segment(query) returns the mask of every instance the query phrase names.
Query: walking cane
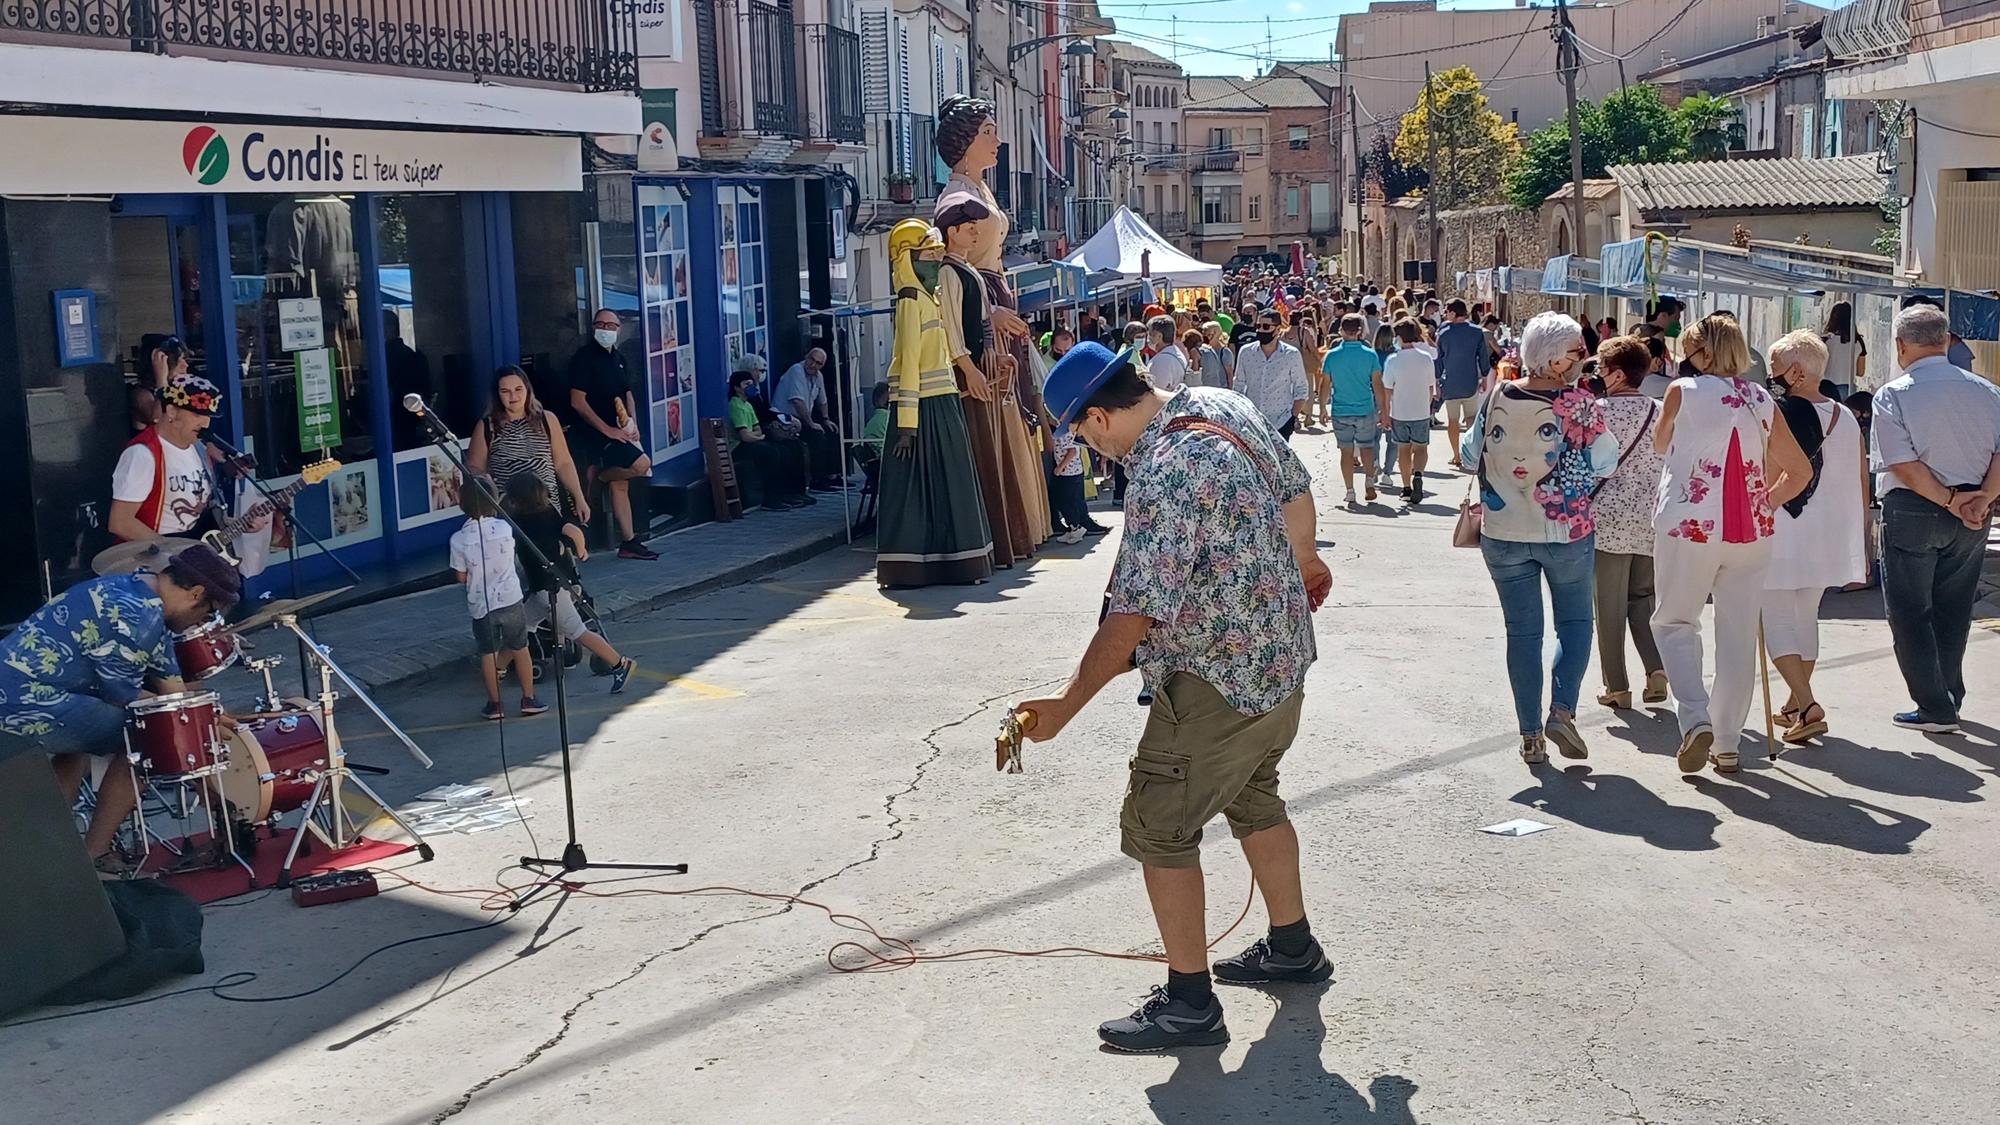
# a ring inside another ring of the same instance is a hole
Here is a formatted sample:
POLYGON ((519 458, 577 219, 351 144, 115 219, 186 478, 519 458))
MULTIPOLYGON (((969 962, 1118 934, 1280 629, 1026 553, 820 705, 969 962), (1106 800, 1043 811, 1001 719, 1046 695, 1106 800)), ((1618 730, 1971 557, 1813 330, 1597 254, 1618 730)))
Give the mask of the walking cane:
POLYGON ((1760 616, 1758 631, 1758 653, 1763 699, 1768 758, 1774 760, 1780 755, 1775 741, 1774 718, 1771 706, 1771 690, 1769 672, 1769 661, 1767 656, 1763 623, 1760 616))

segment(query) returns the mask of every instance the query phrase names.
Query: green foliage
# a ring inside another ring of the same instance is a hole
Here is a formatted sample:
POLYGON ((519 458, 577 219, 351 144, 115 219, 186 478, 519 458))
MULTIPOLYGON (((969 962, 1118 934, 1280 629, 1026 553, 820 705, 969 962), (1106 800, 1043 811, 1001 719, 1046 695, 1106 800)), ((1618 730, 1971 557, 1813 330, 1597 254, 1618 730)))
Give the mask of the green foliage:
POLYGON ((1705 93, 1697 93, 1684 98, 1675 109, 1674 113, 1687 129, 1690 155, 1695 160, 1725 160, 1731 147, 1740 147, 1743 141, 1743 128, 1737 108, 1725 98, 1705 93))
POLYGON ((1403 116, 1393 148, 1394 157, 1407 165, 1426 166, 1431 160, 1429 151, 1433 121, 1437 132, 1435 165, 1429 168, 1431 184, 1441 210, 1494 202, 1501 197, 1505 172, 1519 157, 1521 149, 1517 128, 1491 109, 1478 76, 1469 67, 1461 66, 1438 72, 1420 94, 1417 106, 1403 116))
MULTIPOLYGON (((1586 179, 1603 177, 1611 165, 1676 162, 1689 159, 1689 131, 1686 121, 1665 105, 1656 86, 1634 86, 1608 95, 1601 104, 1579 103, 1579 116, 1582 138, 1583 174, 1586 179)), ((1507 199, 1516 206, 1532 210, 1570 181, 1569 129, 1565 117, 1528 136, 1521 157, 1506 177, 1507 199)))

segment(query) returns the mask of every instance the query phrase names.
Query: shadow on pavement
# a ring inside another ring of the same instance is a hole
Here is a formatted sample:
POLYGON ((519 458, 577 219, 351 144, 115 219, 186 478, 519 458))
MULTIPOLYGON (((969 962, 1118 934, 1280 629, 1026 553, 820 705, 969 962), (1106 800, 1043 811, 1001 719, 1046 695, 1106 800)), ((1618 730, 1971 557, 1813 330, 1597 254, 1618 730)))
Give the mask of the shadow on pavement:
POLYGON ((1370 1080, 1366 1096, 1346 1078, 1327 1069, 1322 1056, 1327 1030, 1321 1009, 1325 988, 1269 990, 1279 1004, 1262 1036, 1250 1045, 1239 1068, 1225 1072, 1221 1065, 1222 1047, 1183 1050, 1175 1055, 1176 1068, 1166 1081, 1146 1090, 1154 1116, 1162 1123, 1199 1123, 1244 1120, 1296 1122, 1300 1125, 1416 1125, 1410 1103, 1419 1086, 1401 1075, 1383 1075, 1370 1080))
POLYGON ((1109 536, 1089 537, 1074 546, 1051 541, 1043 546, 1033 558, 1015 561, 1011 568, 995 571, 991 581, 977 585, 938 586, 880 589, 882 597, 902 607, 913 617, 946 618, 962 616, 962 607, 975 604, 987 604, 1014 600, 1019 591, 1036 581, 1038 567, 1052 560, 1071 561, 1081 559, 1101 550, 1108 550, 1109 536))
POLYGON ((1824 771, 1852 785, 1895 796, 1919 797, 1951 802, 1975 802, 1985 799, 1974 791, 1985 785, 1981 776, 1931 753, 1906 753, 1863 746, 1842 738, 1823 738, 1811 745, 1787 749, 1781 760, 1789 767, 1824 771))
MULTIPOLYGON (((276 1053, 386 1004, 438 975, 442 964, 465 963, 520 935, 519 930, 498 926, 382 953, 320 993, 275 1003, 230 1003, 204 994, 163 999, 154 1005, 0 1031, 0 1070, 13 1075, 8 1096, 18 1106, 63 1107, 61 1115, 39 1121, 155 1121, 173 1118, 175 1108, 246 1071, 270 1064, 276 1053), (143 1069, 144 1079, 105 1081, 104 1059, 156 1061, 143 1069), (160 1053, 162 1037, 182 1044, 168 1065, 160 1053), (89 1054, 56 1048, 60 1043, 89 1044, 89 1054)), ((246 999, 286 996, 324 984, 372 950, 400 940, 474 926, 492 918, 472 912, 447 912, 409 891, 339 905, 336 922, 320 911, 296 909, 283 894, 222 910, 235 923, 252 914, 253 925, 211 926, 203 944, 209 970, 199 978, 171 978, 157 986, 162 992, 216 981, 233 972, 254 971, 258 979, 222 991, 246 999)), ((242 1110, 240 1121, 296 1118, 298 1106, 242 1110)), ((481 976, 501 974, 496 987, 507 988, 504 969, 520 962, 510 957, 481 976)), ((61 1008, 36 1008, 21 1014, 28 1019, 65 1012, 61 1008)), ((301 1089, 311 1089, 318 1076, 307 1072, 301 1089)), ((365 1032, 327 1049, 337 1050, 366 1036, 365 1032)))
POLYGON ((1740 817, 1776 828, 1805 842, 1837 846, 1868 854, 1907 854, 1913 841, 1930 827, 1930 822, 1857 799, 1827 794, 1803 780, 1796 786, 1779 779, 1779 774, 1788 772, 1781 766, 1768 769, 1747 770, 1724 780, 1704 774, 1687 776, 1686 782, 1740 817))
POLYGON ((1640 838, 1652 846, 1666 850, 1712 850, 1719 846, 1713 835, 1721 818, 1706 810, 1673 805, 1636 780, 1616 774, 1596 773, 1587 765, 1575 765, 1564 769, 1538 768, 1539 785, 1519 792, 1509 799, 1593 831, 1640 838))
POLYGON ((1677 718, 1670 708, 1654 705, 1642 710, 1626 710, 1618 713, 1625 721, 1625 726, 1608 726, 1605 732, 1612 737, 1631 744, 1644 754, 1671 756, 1677 752, 1680 738, 1677 718))

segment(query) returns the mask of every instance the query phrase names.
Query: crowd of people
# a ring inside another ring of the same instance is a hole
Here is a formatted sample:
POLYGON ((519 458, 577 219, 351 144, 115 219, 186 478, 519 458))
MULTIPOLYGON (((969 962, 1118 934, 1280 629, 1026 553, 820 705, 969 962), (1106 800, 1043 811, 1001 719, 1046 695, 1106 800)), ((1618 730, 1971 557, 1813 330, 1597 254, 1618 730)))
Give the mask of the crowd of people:
MULTIPOLYGON (((1507 620, 1507 667, 1525 762, 1589 753, 1575 719, 1594 640, 1604 707, 1674 702, 1682 737, 1678 760, 1683 770, 1736 771, 1757 678, 1759 638, 1785 685, 1773 708, 1780 738, 1798 745, 1827 734, 1830 717, 1813 687, 1823 592, 1882 583, 1899 662, 1916 706, 1893 721, 1929 732, 1954 732, 1963 695, 1962 664, 1987 515, 2000 491, 2000 390, 1967 370, 1971 354, 1934 303, 1913 296, 1895 320, 1895 378, 1863 391, 1871 359, 1849 302, 1834 303, 1822 330, 1796 330, 1758 349, 1733 311, 1717 311, 1684 326, 1685 302, 1661 295, 1629 326, 1545 312, 1513 333, 1493 309, 1420 287, 1402 288, 1264 271, 1239 272, 1181 309, 1162 301, 1124 325, 1095 309, 1041 337, 1051 363, 1083 340, 1131 352, 1152 387, 1221 386, 1243 395, 1278 435, 1330 431, 1337 441, 1344 503, 1359 507, 1394 488, 1407 507, 1426 500, 1432 427, 1445 428, 1452 469, 1468 477, 1466 511, 1507 620), (1542 643, 1552 620, 1557 644, 1545 675, 1542 643), (1712 602, 1714 640, 1705 648, 1700 619, 1712 602), (1639 682, 1628 672, 1628 651, 1638 654, 1639 682)), ((1124 501, 1125 468, 1112 465, 1114 504, 1124 501)))

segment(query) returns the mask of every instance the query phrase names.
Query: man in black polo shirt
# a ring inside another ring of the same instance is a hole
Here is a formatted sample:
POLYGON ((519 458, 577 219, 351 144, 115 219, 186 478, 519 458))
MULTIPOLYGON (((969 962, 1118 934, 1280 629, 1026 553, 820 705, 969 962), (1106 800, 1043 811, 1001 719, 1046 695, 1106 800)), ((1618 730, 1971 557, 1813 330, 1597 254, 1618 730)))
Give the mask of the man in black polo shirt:
POLYGON ((570 439, 580 462, 597 465, 599 479, 604 481, 621 538, 619 558, 652 560, 660 557, 635 537, 628 483, 634 479, 647 480, 653 467, 641 448, 635 401, 626 362, 616 349, 622 321, 614 311, 602 308, 594 314, 592 336, 578 351, 569 365, 570 404, 575 415, 570 439))

